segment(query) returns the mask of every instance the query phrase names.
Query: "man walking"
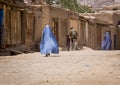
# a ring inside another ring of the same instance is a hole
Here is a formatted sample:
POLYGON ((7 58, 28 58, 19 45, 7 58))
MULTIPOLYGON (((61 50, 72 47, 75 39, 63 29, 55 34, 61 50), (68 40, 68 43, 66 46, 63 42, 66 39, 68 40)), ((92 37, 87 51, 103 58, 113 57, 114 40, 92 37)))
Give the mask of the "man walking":
POLYGON ((75 29, 74 30, 72 26, 70 32, 69 36, 70 34, 71 44, 71 50, 77 50, 77 38, 78 34, 76 30, 75 29))

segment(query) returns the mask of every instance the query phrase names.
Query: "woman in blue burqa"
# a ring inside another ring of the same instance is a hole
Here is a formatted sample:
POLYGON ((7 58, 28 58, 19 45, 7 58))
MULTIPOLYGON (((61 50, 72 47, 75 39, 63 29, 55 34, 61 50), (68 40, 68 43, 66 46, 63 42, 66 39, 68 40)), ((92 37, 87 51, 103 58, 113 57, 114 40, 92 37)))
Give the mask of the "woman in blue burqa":
POLYGON ((57 40, 56 39, 49 25, 46 25, 44 29, 42 34, 42 38, 40 44, 40 50, 41 54, 45 54, 47 56, 45 57, 50 56, 50 53, 57 54, 59 53, 57 40))
POLYGON ((104 38, 104 40, 102 42, 102 50, 110 50, 112 42, 111 39, 109 32, 106 32, 104 38))

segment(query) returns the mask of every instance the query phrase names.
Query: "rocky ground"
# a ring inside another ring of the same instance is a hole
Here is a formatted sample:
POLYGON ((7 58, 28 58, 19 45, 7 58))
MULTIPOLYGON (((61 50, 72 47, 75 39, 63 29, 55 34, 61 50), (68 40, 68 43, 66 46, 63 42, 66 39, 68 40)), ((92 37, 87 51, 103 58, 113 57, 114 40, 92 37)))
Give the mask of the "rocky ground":
POLYGON ((120 85, 120 51, 95 51, 85 47, 84 46, 83 50, 75 51, 59 51, 61 52, 57 55, 52 54, 50 57, 44 57, 44 55, 41 55, 39 52, 26 54, 22 54, 14 56, 0 56, 0 85, 120 85))

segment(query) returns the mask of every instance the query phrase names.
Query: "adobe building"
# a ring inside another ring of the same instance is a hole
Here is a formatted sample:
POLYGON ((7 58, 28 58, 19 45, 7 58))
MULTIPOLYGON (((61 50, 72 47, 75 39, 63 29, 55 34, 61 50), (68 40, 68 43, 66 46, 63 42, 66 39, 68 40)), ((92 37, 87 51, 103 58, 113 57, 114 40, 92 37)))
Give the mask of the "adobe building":
POLYGON ((101 21, 97 21, 97 28, 96 26, 97 32, 97 48, 100 49, 101 49, 101 43, 104 38, 106 32, 109 32, 111 37, 112 43, 111 50, 114 50, 115 48, 115 36, 114 38, 115 34, 115 30, 116 31, 113 25, 112 25, 107 22, 101 21))
POLYGON ((4 43, 5 47, 21 45, 25 45, 29 47, 33 47, 37 42, 40 42, 42 35, 42 31, 46 24, 49 24, 52 28, 53 32, 55 35, 58 41, 60 47, 64 47, 66 42, 66 35, 68 34, 71 27, 75 28, 78 32, 79 28, 79 14, 65 9, 59 8, 52 6, 47 5, 43 3, 44 4, 37 5, 39 4, 31 4, 31 2, 24 3, 22 2, 18 3, 20 2, 13 3, 13 2, 0 1, 0 8, 4 10, 4 24, 7 31, 6 32, 6 37, 5 35, 6 42, 4 43))
POLYGON ((84 34, 81 35, 83 35, 82 40, 83 40, 82 44, 84 44, 84 45, 89 47, 93 49, 100 50, 101 50, 101 44, 103 39, 106 32, 110 32, 111 37, 112 41, 112 45, 111 49, 112 49, 116 48, 114 46, 114 39, 115 41, 114 37, 115 33, 115 29, 112 23, 113 23, 112 20, 112 16, 108 14, 104 14, 100 13, 102 14, 80 14, 81 17, 84 17, 82 18, 80 18, 80 22, 82 23, 80 27, 80 28, 84 34), (107 16, 105 20, 103 16, 107 16))
POLYGON ((41 21, 40 22, 41 18, 41 5, 28 5, 21 2, 22 3, 17 3, 9 2, 11 3, 4 1, 0 1, 0 8, 3 9, 4 13, 4 19, 3 23, 6 29, 6 36, 4 37, 6 40, 6 42, 2 44, 6 45, 4 46, 6 47, 20 45, 32 46, 34 43, 35 42, 36 42, 38 38, 39 38, 41 37, 36 34, 40 34, 41 27, 40 29, 41 23, 40 25, 41 21), (40 33, 37 33, 38 32, 40 33))
MULTIPOLYGON (((111 37, 112 43, 111 51, 112 50, 116 49, 115 48, 115 37, 114 37, 116 33, 116 30, 114 26, 113 25, 113 14, 111 13, 99 13, 94 16, 97 18, 97 28, 102 29, 102 30, 98 32, 101 32, 102 36, 101 34, 101 40, 102 38, 101 42, 102 41, 106 32, 109 32, 111 37)), ((99 43, 100 42, 96 43, 99 44, 99 43)), ((100 45, 101 45, 101 44, 100 43, 100 45)))
POLYGON ((42 9, 42 28, 44 28, 46 24, 49 24, 52 28, 52 30, 58 41, 60 47, 61 46, 65 45, 65 38, 67 34, 68 30, 68 11, 63 9, 51 6, 44 6, 42 9))
POLYGON ((79 14, 66 9, 64 9, 52 6, 46 5, 47 6, 42 6, 42 16, 41 14, 42 20, 42 27, 43 29, 45 25, 48 24, 52 27, 53 32, 57 39, 60 47, 65 47, 66 39, 66 35, 69 34, 70 28, 72 27, 76 29, 78 32, 79 20, 79 14))
MULTIPOLYGON (((108 13, 112 15, 112 20, 113 22, 112 23, 115 30, 114 41, 114 49, 119 50, 120 50, 120 43, 119 45, 120 41, 119 38, 120 40, 120 32, 119 28, 120 14, 120 5, 112 5, 110 6, 105 6, 102 11, 101 9, 99 12, 104 13, 108 13)), ((119 0, 119 2, 120 2, 120 1, 119 0)))
MULTIPOLYGON (((37 42, 40 42, 42 35, 43 28, 44 28, 46 24, 49 24, 52 28, 53 32, 55 35, 58 41, 60 47, 65 47, 66 39, 66 35, 69 34, 70 29, 71 27, 75 28, 78 32, 78 45, 84 46, 83 45, 90 47, 90 48, 100 50, 101 48, 101 43, 103 39, 105 32, 109 31, 111 35, 112 43, 112 48, 110 49, 115 49, 116 47, 115 43, 116 44, 119 42, 115 27, 113 25, 113 14, 109 13, 87 13, 81 14, 74 12, 70 11, 70 10, 52 6, 42 3, 41 4, 36 2, 33 3, 26 0, 26 4, 25 2, 19 3, 18 2, 16 3, 11 2, 9 3, 4 1, 0 1, 0 8, 4 10, 4 24, 7 31, 6 32, 6 43, 4 43, 6 47, 16 45, 25 45, 29 47, 34 47, 37 42), (115 39, 115 35, 116 33, 116 37, 115 39)), ((34 0, 36 1, 38 0, 34 0)))

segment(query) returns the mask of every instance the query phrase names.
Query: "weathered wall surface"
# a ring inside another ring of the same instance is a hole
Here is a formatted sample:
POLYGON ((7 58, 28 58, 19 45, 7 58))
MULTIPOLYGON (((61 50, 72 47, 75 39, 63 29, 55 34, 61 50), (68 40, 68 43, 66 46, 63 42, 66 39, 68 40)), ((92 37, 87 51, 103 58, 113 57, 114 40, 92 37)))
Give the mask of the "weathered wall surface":
POLYGON ((50 22, 54 33, 58 41, 60 47, 61 46, 65 46, 66 41, 64 40, 66 40, 66 36, 68 31, 68 11, 67 11, 63 9, 58 8, 50 6, 50 22))
POLYGON ((96 45, 96 38, 97 40, 96 35, 97 37, 96 32, 96 23, 89 23, 88 28, 88 42, 87 40, 88 44, 87 43, 88 47, 90 47, 94 49, 97 49, 95 45, 96 45))
POLYGON ((81 19, 79 22, 79 34, 77 35, 79 35, 78 39, 79 37, 78 43, 79 41, 80 45, 84 45, 82 44, 86 45, 87 43, 86 42, 85 35, 86 37, 85 32, 86 25, 85 27, 85 25, 86 23, 87 22, 81 19))
POLYGON ((27 13, 26 16, 26 20, 27 24, 26 22, 25 36, 25 44, 29 46, 33 43, 33 29, 34 31, 33 22, 33 14, 31 14, 27 13))
POLYGON ((66 35, 69 34, 70 28, 72 27, 76 29, 78 31, 79 17, 80 16, 76 13, 63 9, 54 7, 50 7, 50 19, 51 25, 56 24, 51 22, 57 22, 57 27, 56 25, 54 29, 54 25, 53 28, 53 32, 54 30, 55 29, 59 32, 56 34, 55 32, 56 37, 57 35, 58 40, 60 46, 65 46, 66 40, 66 35))
POLYGON ((6 30, 6 44, 11 45, 21 44, 22 40, 21 42, 22 39, 21 34, 21 15, 20 11, 19 11, 15 9, 10 10, 12 9, 11 8, 6 6, 5 4, 4 6, 4 12, 5 10, 4 14, 5 13, 4 17, 5 15, 4 19, 4 23, 6 30))
POLYGON ((114 13, 113 18, 114 22, 114 26, 116 30, 116 49, 119 49, 120 51, 120 26, 119 28, 118 23, 120 20, 120 13, 114 13))

